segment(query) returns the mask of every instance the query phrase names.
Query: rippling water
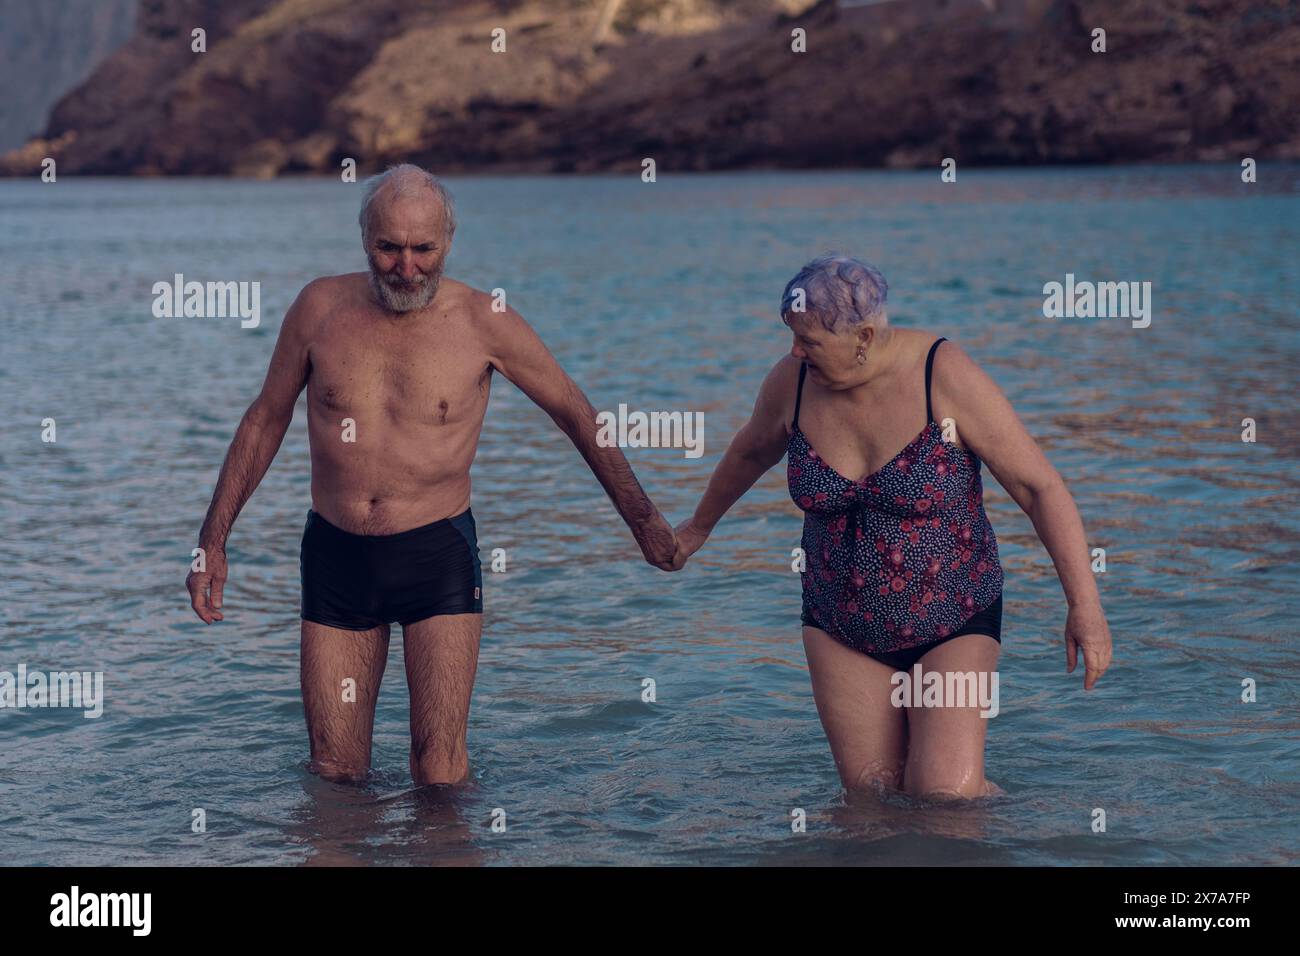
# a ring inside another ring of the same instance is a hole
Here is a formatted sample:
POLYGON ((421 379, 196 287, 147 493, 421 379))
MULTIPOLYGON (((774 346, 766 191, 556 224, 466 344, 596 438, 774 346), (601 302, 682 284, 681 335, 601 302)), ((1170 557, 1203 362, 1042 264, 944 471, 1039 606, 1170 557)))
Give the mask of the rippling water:
POLYGON ((962 172, 955 186, 930 173, 752 174, 638 178, 489 178, 453 180, 461 221, 448 272, 479 287, 503 287, 598 406, 705 411, 706 456, 652 448, 627 453, 647 489, 673 521, 687 516, 769 367, 790 343, 775 313, 783 283, 813 254, 835 248, 878 262, 890 281, 893 320, 957 339, 998 381, 1077 497, 1091 540, 1109 553, 1101 591, 1116 643, 1115 665, 1094 693, 1064 673, 1062 591, 1028 520, 986 472, 986 500, 1007 569, 1000 713, 989 728, 987 773, 1008 796, 963 807, 879 806, 843 796, 813 705, 798 629, 799 584, 788 564, 801 524, 777 467, 732 512, 684 574, 668 576, 644 565, 594 479, 549 419, 504 381, 494 391, 473 478, 481 547, 508 549, 509 571, 487 575, 485 635, 470 724, 471 786, 413 791, 407 768, 407 699, 397 628, 376 722, 374 783, 355 789, 310 776, 297 672, 297 546, 309 500, 305 407, 232 535, 226 623, 206 629, 191 614, 182 581, 227 441, 260 384, 284 308, 312 276, 364 268, 355 221, 357 186, 317 180, 0 182, 0 331, 3 335, 0 532, 0 670, 103 670, 107 702, 98 721, 71 710, 0 710, 0 863, 1041 863, 1172 864, 1295 863, 1300 856, 1297 461, 1295 372, 1300 363, 1300 167, 1264 165, 1258 185, 1241 185, 1236 167, 962 172), (1065 277, 1153 282, 1154 321, 1144 330, 1119 319, 1043 319, 1042 284, 1065 277), (151 285, 178 272, 193 280, 260 280, 264 321, 153 318, 151 285), (808 833, 791 834, 792 808, 808 811, 808 833), (1107 809, 1108 833, 1089 832, 1094 807, 1107 809), (644 677, 656 679, 658 703, 639 702, 644 677), (1258 421, 1258 442, 1241 442, 1244 417, 1258 421), (1240 702, 1245 677, 1258 682, 1258 702, 1240 702), (57 443, 40 441, 45 417, 57 420, 57 443), (191 833, 193 809, 206 810, 207 833, 191 833), (495 808, 506 810, 506 833, 489 828, 495 808))

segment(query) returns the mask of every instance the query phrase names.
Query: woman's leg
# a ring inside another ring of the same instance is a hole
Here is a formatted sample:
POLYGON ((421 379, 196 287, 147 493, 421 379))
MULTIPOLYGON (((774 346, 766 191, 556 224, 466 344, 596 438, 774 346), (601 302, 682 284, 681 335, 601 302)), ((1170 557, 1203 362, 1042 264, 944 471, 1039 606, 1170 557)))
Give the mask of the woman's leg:
MULTIPOLYGON (((1005 792, 984 777, 984 752, 988 717, 979 716, 986 707, 968 697, 964 706, 955 706, 962 701, 945 700, 942 707, 908 707, 907 712, 909 743, 903 787, 911 795, 932 798, 973 798, 1005 792)), ((921 657, 920 664, 923 671, 944 674, 946 688, 948 673, 974 674, 974 688, 996 689, 991 676, 996 672, 1000 643, 987 635, 969 634, 948 640, 921 657)))
POLYGON ((907 755, 908 731, 904 708, 892 706, 890 699, 892 668, 838 642, 818 628, 803 626, 803 638, 816 706, 843 784, 847 790, 901 789, 907 755))

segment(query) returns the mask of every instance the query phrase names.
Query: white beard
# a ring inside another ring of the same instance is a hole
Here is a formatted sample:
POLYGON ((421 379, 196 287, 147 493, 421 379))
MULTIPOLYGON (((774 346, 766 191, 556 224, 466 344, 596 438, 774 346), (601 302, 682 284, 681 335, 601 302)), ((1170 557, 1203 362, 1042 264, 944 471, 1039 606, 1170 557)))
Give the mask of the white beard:
POLYGON ((370 269, 370 285, 380 305, 387 311, 397 314, 420 310, 428 306, 434 298, 439 287, 441 272, 429 275, 421 275, 415 281, 417 286, 412 289, 403 289, 390 284, 393 280, 402 281, 396 277, 378 273, 372 265, 370 269))

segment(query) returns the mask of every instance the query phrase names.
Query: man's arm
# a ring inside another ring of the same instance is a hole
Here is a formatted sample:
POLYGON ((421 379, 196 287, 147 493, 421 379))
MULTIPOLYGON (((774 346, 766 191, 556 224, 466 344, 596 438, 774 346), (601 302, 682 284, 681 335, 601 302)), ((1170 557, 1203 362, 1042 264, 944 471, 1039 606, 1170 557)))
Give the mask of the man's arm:
POLYGON ((672 570, 676 544, 673 530, 644 492, 621 451, 617 446, 603 447, 597 442, 598 427, 595 410, 577 384, 566 373, 527 322, 514 309, 494 313, 486 305, 478 311, 491 364, 550 416, 582 455, 633 534, 647 561, 663 570, 672 570))
POLYGON ((297 397, 305 387, 310 367, 306 328, 312 309, 311 301, 318 293, 313 282, 302 291, 285 316, 261 392, 246 411, 227 452, 199 538, 199 547, 204 550, 205 571, 189 573, 186 583, 195 613, 206 623, 222 620, 222 596, 227 574, 225 545, 234 521, 272 463, 292 418, 297 397))

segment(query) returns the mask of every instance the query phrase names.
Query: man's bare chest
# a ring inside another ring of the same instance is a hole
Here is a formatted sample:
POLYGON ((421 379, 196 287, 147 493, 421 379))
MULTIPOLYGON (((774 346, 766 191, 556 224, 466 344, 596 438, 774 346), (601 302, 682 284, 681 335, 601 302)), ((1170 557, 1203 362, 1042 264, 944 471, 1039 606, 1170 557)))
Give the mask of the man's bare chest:
POLYGON ((310 412, 336 422, 346 418, 438 426, 481 421, 490 385, 490 366, 472 341, 450 329, 444 337, 428 333, 400 336, 389 330, 380 332, 352 329, 333 329, 312 343, 310 354, 311 368, 307 389, 310 412))

